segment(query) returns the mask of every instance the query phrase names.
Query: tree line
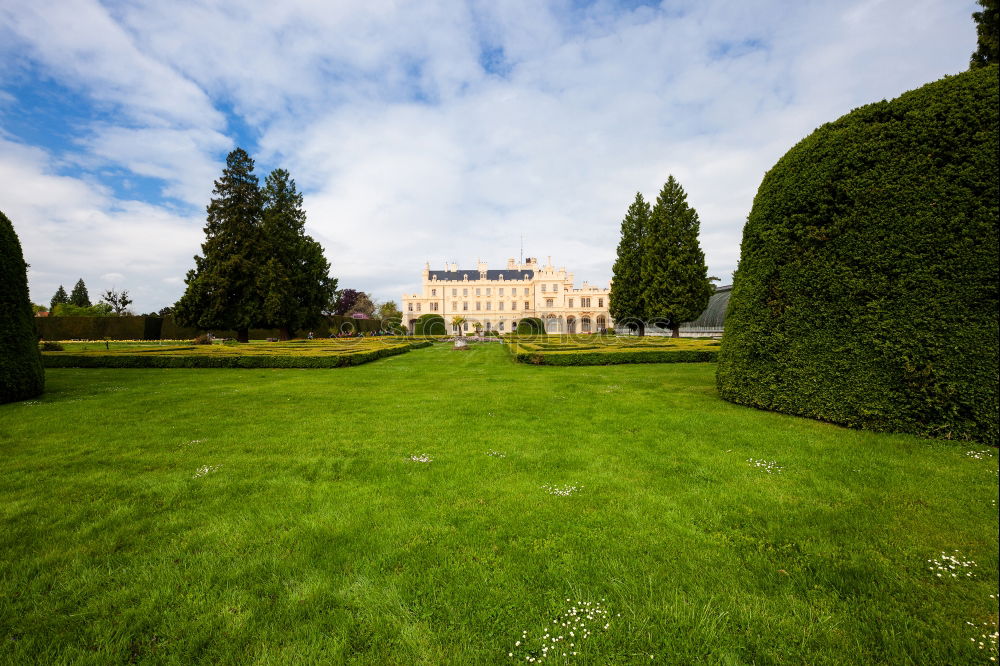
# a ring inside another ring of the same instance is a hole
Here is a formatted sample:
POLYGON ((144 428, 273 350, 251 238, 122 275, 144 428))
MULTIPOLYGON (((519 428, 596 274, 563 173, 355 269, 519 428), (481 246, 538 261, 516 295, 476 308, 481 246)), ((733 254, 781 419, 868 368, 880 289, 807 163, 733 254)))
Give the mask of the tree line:
MULTIPOLYGON (((76 283, 71 293, 67 294, 61 283, 51 300, 47 311, 54 316, 102 316, 131 314, 129 307, 133 302, 126 289, 119 291, 113 288, 108 289, 103 292, 98 303, 91 303, 88 290, 82 278, 76 283)), ((46 311, 45 306, 33 305, 35 312, 46 311)))
POLYGON ((687 194, 671 174, 661 190, 653 207, 646 202, 641 193, 637 193, 621 224, 621 237, 613 270, 612 286, 609 298, 609 312, 614 321, 644 335, 647 325, 669 328, 673 337, 678 337, 680 324, 697 318, 704 310, 713 291, 711 281, 718 279, 708 277, 704 254, 698 240, 700 222, 696 211, 687 204, 687 194))

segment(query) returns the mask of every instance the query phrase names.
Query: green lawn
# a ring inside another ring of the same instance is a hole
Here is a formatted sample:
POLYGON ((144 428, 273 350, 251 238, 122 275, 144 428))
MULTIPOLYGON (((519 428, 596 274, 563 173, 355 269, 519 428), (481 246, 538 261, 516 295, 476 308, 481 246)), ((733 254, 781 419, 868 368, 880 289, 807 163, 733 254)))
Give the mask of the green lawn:
POLYGON ((0 663, 363 663, 378 664, 505 663, 540 655, 543 630, 558 630, 544 663, 612 663, 897 663, 942 664, 990 663, 972 640, 997 623, 997 456, 967 456, 986 447, 859 432, 729 404, 716 397, 713 364, 538 367, 516 363, 494 342, 461 353, 441 344, 356 367, 328 370, 48 369, 47 393, 37 401, 0 406, 0 454, 5 463, 0 489, 0 663), (970 562, 972 577, 938 577, 928 567, 944 552, 970 562))

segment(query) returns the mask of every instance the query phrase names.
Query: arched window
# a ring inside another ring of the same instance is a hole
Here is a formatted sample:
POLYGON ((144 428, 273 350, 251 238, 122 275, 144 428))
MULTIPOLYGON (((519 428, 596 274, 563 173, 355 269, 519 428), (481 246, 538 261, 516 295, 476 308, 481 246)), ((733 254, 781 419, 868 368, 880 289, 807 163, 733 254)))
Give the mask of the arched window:
POLYGON ((587 333, 591 332, 591 319, 588 317, 581 317, 581 331, 587 333))

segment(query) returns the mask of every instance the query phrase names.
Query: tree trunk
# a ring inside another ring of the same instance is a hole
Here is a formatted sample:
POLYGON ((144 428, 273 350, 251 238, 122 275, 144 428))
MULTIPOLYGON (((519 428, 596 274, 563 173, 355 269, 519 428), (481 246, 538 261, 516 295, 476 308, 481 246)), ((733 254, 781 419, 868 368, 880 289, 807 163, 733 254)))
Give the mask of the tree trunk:
POLYGON ((286 341, 290 340, 292 336, 288 327, 279 327, 278 332, 279 330, 279 339, 282 341, 286 341))
POLYGON ((675 326, 670 326, 671 332, 671 337, 674 338, 679 338, 679 325, 675 326))
POLYGON ((640 321, 638 323, 638 336, 642 338, 645 334, 645 326, 644 322, 640 321))
POLYGON ((237 330, 237 341, 241 343, 249 343, 249 328, 241 328, 237 330))

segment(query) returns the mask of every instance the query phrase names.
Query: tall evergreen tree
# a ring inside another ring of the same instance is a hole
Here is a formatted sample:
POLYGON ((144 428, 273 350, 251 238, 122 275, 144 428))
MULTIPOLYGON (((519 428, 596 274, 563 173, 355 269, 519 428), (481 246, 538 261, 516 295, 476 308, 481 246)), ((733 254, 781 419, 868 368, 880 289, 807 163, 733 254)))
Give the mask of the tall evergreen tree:
POLYGON ((34 315, 28 294, 26 266, 18 238, 10 220, 0 211, 0 314, 0 397, 0 403, 24 400, 41 394, 44 388, 44 374, 37 342, 38 338, 34 322, 34 315))
POLYGON ((248 342, 249 328, 260 320, 261 300, 257 291, 257 264, 261 231, 262 197, 257 178, 253 172, 254 162, 242 148, 235 148, 227 157, 227 164, 220 179, 216 180, 212 199, 207 208, 206 238, 201 247, 203 256, 195 256, 195 268, 188 272, 186 279, 186 291, 176 305, 175 318, 183 326, 192 326, 204 329, 236 329, 238 341, 248 342))
POLYGON ((660 192, 650 215, 649 227, 645 237, 643 256, 644 309, 647 321, 665 323, 672 330, 672 337, 678 337, 680 323, 697 319, 706 307, 711 294, 704 254, 700 247, 698 237, 700 223, 696 211, 687 204, 686 193, 671 174, 660 192))
POLYGON ((638 192, 634 201, 629 207, 621 225, 621 237, 617 250, 617 257, 613 267, 612 288, 609 297, 609 310, 611 317, 616 323, 637 329, 640 336, 644 335, 643 283, 642 273, 644 238, 648 227, 650 215, 650 206, 638 192))
POLYGON ((77 282, 72 291, 69 298, 69 303, 79 307, 90 307, 92 304, 90 300, 87 288, 82 278, 77 282))
POLYGON ((296 189, 295 182, 285 169, 276 169, 267 176, 263 190, 263 211, 261 241, 263 261, 258 277, 257 287, 262 299, 260 318, 258 325, 264 328, 279 328, 281 339, 289 339, 296 329, 313 326, 321 320, 324 310, 333 300, 338 280, 329 276, 330 264, 326 261, 321 245, 305 233, 306 214, 302 207, 303 197, 296 189))
POLYGON ((70 303, 70 298, 62 285, 60 285, 51 300, 49 311, 52 312, 55 310, 57 305, 70 303))
POLYGON ((977 0, 983 10, 972 14, 977 30, 977 49, 972 55, 970 61, 970 70, 983 67, 1000 62, 1000 8, 998 0, 977 0))

